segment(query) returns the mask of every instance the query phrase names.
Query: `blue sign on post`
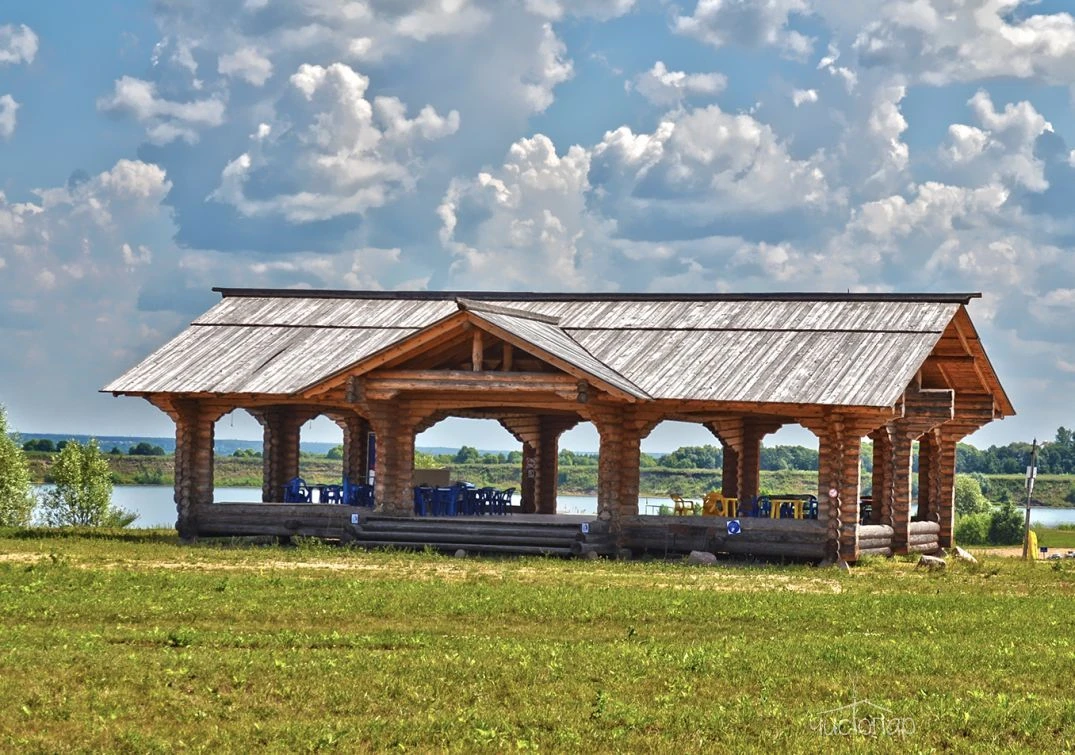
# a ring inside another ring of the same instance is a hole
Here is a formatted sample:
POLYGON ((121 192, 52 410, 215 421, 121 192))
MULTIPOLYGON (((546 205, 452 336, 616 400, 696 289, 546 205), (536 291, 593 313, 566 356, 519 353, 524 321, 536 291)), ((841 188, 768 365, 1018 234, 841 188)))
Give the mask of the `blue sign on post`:
POLYGON ((736 535, 741 534, 741 524, 739 520, 734 519, 727 522, 727 531, 729 535, 736 535))
POLYGON ((581 524, 581 532, 584 534, 588 534, 590 530, 590 526, 589 523, 585 522, 581 524))

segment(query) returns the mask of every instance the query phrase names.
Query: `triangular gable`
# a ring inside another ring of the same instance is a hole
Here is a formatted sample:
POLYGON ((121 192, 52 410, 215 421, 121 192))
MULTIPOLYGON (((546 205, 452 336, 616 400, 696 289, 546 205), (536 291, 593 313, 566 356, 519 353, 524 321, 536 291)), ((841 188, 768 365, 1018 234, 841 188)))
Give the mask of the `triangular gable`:
POLYGON ((630 401, 650 399, 649 395, 620 374, 595 358, 556 324, 556 319, 519 310, 468 300, 458 300, 459 311, 406 336, 373 354, 304 389, 301 395, 308 396, 319 394, 354 376, 361 376, 387 364, 398 364, 409 358, 418 356, 445 339, 450 338, 470 325, 490 334, 540 359, 553 367, 577 378, 588 382, 610 394, 630 401))

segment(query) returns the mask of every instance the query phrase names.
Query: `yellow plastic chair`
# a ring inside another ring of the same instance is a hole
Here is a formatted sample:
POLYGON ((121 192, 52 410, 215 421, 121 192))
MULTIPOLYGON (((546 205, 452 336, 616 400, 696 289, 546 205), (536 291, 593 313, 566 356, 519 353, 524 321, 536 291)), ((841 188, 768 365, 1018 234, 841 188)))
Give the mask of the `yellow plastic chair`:
POLYGON ((724 504, 720 493, 714 491, 705 494, 702 503, 702 513, 706 516, 723 516, 724 504))
POLYGON ((693 499, 686 499, 681 495, 672 493, 671 498, 673 502, 673 515, 682 516, 695 513, 697 504, 693 499))

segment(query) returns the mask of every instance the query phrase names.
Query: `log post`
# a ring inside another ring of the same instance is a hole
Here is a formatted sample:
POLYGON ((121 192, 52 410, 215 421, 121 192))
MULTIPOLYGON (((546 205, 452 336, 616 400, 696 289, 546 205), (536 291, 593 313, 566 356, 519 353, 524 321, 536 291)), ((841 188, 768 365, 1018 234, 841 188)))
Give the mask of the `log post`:
POLYGON ((556 496, 558 484, 558 442, 562 433, 576 425, 580 419, 575 415, 560 414, 503 416, 499 423, 523 443, 523 465, 520 489, 523 513, 556 513, 556 496))
POLYGON ((871 493, 873 510, 871 516, 871 524, 890 524, 893 501, 891 453, 892 449, 892 438, 888 425, 877 429, 869 435, 873 443, 873 464, 871 493))
POLYGON ((892 548, 894 554, 908 554, 910 533, 913 463, 913 444, 917 434, 914 430, 908 429, 905 423, 897 421, 890 425, 891 442, 892 497, 891 520, 888 524, 893 527, 892 548))
POLYGON ((198 534, 198 523, 196 517, 196 506, 203 504, 213 504, 214 427, 222 412, 208 410, 202 403, 195 400, 177 399, 171 402, 171 414, 176 423, 176 435, 174 499, 177 507, 176 529, 184 541, 194 541, 198 534))
MULTIPOLYGON (((905 392, 903 399, 903 416, 889 423, 892 442, 892 487, 893 491, 892 526, 894 531, 892 544, 893 554, 906 554, 910 545, 910 510, 912 498, 912 450, 914 441, 951 419, 955 402, 954 391, 947 389, 923 389, 915 382, 905 392)), ((934 487, 938 478, 936 461, 929 461, 931 454, 927 451, 926 465, 920 455, 919 518, 923 518, 923 501, 928 512, 932 504, 929 490, 934 487), (927 469, 924 481, 922 474, 923 467, 927 469)))
POLYGON ((479 372, 483 370, 484 353, 483 338, 483 332, 479 329, 475 328, 473 331, 472 342, 472 371, 479 372))
POLYGON ((598 476, 598 517, 605 520, 611 520, 615 532, 620 533, 619 524, 627 517, 637 516, 639 503, 641 440, 647 436, 662 418, 654 410, 637 407, 588 405, 583 411, 584 416, 594 423, 600 437, 598 476))
POLYGON ((864 434, 874 431, 877 420, 832 412, 820 420, 803 420, 802 424, 817 434, 819 439, 818 499, 819 505, 819 518, 826 526, 828 534, 828 553, 830 558, 856 561, 859 555, 858 532, 860 517, 860 493, 861 439, 864 434))
POLYGON ((540 514, 556 514, 556 498, 558 483, 558 440, 562 431, 555 422, 546 417, 542 417, 540 422, 537 454, 538 462, 538 472, 535 489, 535 498, 536 512, 540 514))
POLYGON ((342 473, 353 484, 368 484, 367 466, 370 425, 366 419, 356 413, 353 414, 337 415, 333 418, 343 431, 343 464, 342 473))
POLYGON ((937 485, 936 513, 940 524, 939 545, 943 548, 951 548, 954 544, 955 500, 955 479, 958 441, 964 436, 962 431, 955 429, 950 430, 942 425, 939 433, 937 454, 938 460, 936 473, 937 485))
POLYGON ((418 422, 403 402, 398 399, 383 401, 367 401, 369 423, 375 435, 377 467, 375 474, 375 499, 378 510, 387 514, 401 516, 413 516, 413 475, 415 435, 418 422))
POLYGON ((760 457, 763 437, 779 429, 785 422, 769 417, 749 416, 742 419, 742 442, 739 450, 737 475, 738 499, 741 503, 752 501, 760 494, 760 457))
POLYGON ((706 422, 705 427, 710 430, 722 445, 722 458, 721 495, 726 498, 734 498, 738 500, 740 495, 739 474, 740 457, 743 446, 743 436, 744 424, 742 418, 725 418, 718 420, 706 422))
POLYGON ((523 442, 523 448, 522 473, 520 490, 522 513, 535 513, 537 509, 537 483, 539 464, 539 451, 536 445, 529 442, 523 442))
POLYGON ((292 406, 276 406, 250 412, 263 426, 263 477, 262 498, 263 502, 283 501, 284 488, 288 481, 299 474, 300 444, 300 433, 302 424, 315 415, 292 406))
POLYGON ((722 477, 721 481, 722 493, 722 497, 739 499, 738 467, 740 462, 738 452, 731 446, 726 444, 722 444, 722 477))
POLYGON ((759 495, 760 487, 760 457, 762 441, 765 433, 757 423, 747 418, 744 422, 744 431, 742 445, 742 450, 738 457, 737 479, 738 483, 738 498, 741 503, 751 501, 759 495))

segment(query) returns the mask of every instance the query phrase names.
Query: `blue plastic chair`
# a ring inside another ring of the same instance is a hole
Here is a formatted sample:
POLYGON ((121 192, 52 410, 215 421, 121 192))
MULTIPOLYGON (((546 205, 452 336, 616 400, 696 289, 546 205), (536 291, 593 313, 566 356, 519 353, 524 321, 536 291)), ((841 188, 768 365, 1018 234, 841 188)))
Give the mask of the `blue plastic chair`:
POLYGON ((497 508, 499 514, 506 515, 511 504, 515 488, 511 487, 497 492, 497 508))
POLYGON ((771 499, 767 496, 759 496, 756 500, 756 509, 753 516, 761 518, 770 518, 771 514, 771 499))
POLYGON ((460 492, 459 501, 461 513, 468 516, 477 515, 481 513, 481 491, 473 487, 463 487, 460 492))
POLYGON ((310 491, 304 479, 300 477, 295 477, 288 481, 284 490, 284 503, 310 503, 310 491))
POLYGON ((817 520, 818 516, 818 499, 812 495, 804 507, 804 518, 817 520))
POLYGON ((462 486, 451 486, 449 487, 439 487, 434 489, 434 503, 433 507, 435 516, 456 516, 458 513, 458 507, 462 486))
POLYGON ((758 517, 758 502, 757 498, 739 502, 737 513, 739 518, 748 517, 758 517))
POLYGON ((342 498, 341 502, 347 505, 372 508, 374 504, 373 495, 374 490, 373 486, 352 483, 346 475, 343 477, 342 492, 342 498))
POLYGON ((434 514, 435 502, 435 492, 433 488, 428 486, 416 486, 414 489, 414 508, 416 516, 428 516, 434 514))

